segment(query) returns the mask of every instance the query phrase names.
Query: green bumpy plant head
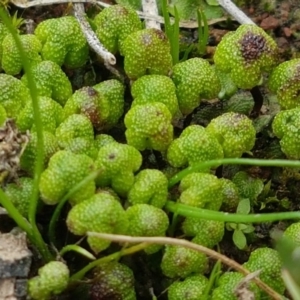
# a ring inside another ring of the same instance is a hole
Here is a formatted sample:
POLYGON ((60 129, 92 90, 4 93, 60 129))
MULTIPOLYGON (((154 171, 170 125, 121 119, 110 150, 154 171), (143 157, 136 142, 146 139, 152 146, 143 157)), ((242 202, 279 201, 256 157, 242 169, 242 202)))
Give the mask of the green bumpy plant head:
POLYGON ((169 77, 162 75, 146 75, 141 77, 133 83, 131 89, 131 93, 134 99, 132 103, 132 107, 136 105, 146 104, 156 102, 160 102, 166 105, 173 117, 179 114, 178 102, 176 94, 176 88, 173 82, 169 77))
POLYGON ((28 211, 31 198, 33 189, 33 179, 28 177, 22 177, 18 179, 18 183, 11 183, 6 185, 5 188, 5 192, 7 196, 8 196, 10 200, 24 217, 28 217, 28 211))
POLYGON ((185 235, 195 237, 193 240, 194 243, 200 244, 205 246, 211 248, 218 244, 222 239, 224 235, 224 222, 211 220, 205 220, 197 218, 191 217, 187 217, 184 221, 182 225, 182 229, 185 235))
POLYGON ((195 108, 199 106, 201 99, 212 99, 217 97, 219 93, 221 88, 219 80, 214 70, 211 66, 208 61, 201 58, 193 58, 186 61, 177 64, 173 67, 172 74, 172 79, 176 86, 176 92, 178 99, 179 107, 182 113, 186 115, 192 112, 195 108))
POLYGON ((98 134, 97 136, 96 134, 94 141, 96 149, 98 149, 98 150, 104 146, 110 143, 115 142, 116 142, 114 138, 110 135, 106 134, 98 134))
MULTIPOLYGON (((38 100, 39 101, 40 115, 42 122, 43 126, 43 130, 47 131, 54 134, 57 127, 62 121, 62 116, 63 110, 60 104, 48 97, 39 97, 38 100)), ((30 130, 35 131, 36 130, 35 126, 33 110, 32 101, 28 101, 25 106, 17 116, 16 124, 18 128, 22 131, 30 130)))
POLYGON ((4 74, 0 74, 0 91, 1 89, 0 98, 0 103, 5 110, 8 118, 13 118, 19 114, 21 110, 26 104, 27 102, 31 101, 30 95, 28 89, 21 81, 10 75, 4 74))
POLYGON ((250 89, 256 86, 261 82, 263 72, 270 72, 277 62, 277 57, 278 49, 274 40, 262 29, 256 25, 248 24, 243 24, 234 32, 227 33, 218 45, 214 55, 214 60, 216 68, 228 75, 238 88, 246 89, 250 89))
POLYGON ((222 188, 222 184, 220 180, 215 176, 210 174, 202 173, 191 173, 183 178, 180 183, 179 188, 181 194, 179 200, 179 202, 184 204, 201 208, 209 209, 214 210, 219 210, 221 206, 223 199, 222 188))
MULTIPOLYGON (((259 277, 265 283, 281 295, 283 295, 285 289, 285 285, 283 281, 281 276, 282 262, 280 258, 279 254, 276 250, 266 247, 262 247, 264 248, 259 248, 251 252, 249 259, 243 266, 251 272, 258 271, 256 270, 261 270, 259 277)), ((272 299, 263 292, 262 291, 261 296, 265 299, 272 299)))
MULTIPOLYGON (((225 272, 219 279, 217 283, 217 286, 213 291, 212 295, 211 300, 234 300, 238 299, 236 295, 235 294, 235 290, 238 286, 238 284, 242 281, 244 277, 241 273, 235 272, 225 272)), ((255 300, 259 300, 261 299, 260 295, 260 291, 256 284, 254 283, 250 283, 249 286, 249 292, 253 293, 254 298, 255 300)))
POLYGON ((103 264, 95 268, 94 273, 94 279, 90 291, 91 299, 99 299, 99 297, 102 299, 117 299, 132 300, 136 300, 136 295, 134 285, 135 281, 133 272, 129 267, 123 264, 116 262, 112 262, 103 264))
POLYGON ((31 298, 37 300, 47 300, 51 298, 51 296, 59 294, 66 289, 69 281, 69 270, 67 266, 63 263, 58 261, 52 261, 47 264, 41 268, 40 268, 38 272, 38 276, 31 278, 28 282, 28 292, 31 298))
MULTIPOLYGON (((55 153, 50 160, 47 168, 41 175, 39 188, 42 200, 47 204, 52 205, 56 204, 61 200, 63 196, 73 188, 94 170, 93 162, 91 158, 83 154, 75 154, 69 151, 62 150, 55 153)), ((95 191, 95 181, 89 181, 69 198, 69 202, 74 205, 92 196, 95 191)))
POLYGON ((206 287, 208 283, 208 279, 204 276, 200 274, 196 274, 198 275, 192 275, 186 278, 182 281, 177 281, 171 284, 168 289, 168 300, 204 300, 203 295, 205 291, 206 287))
MULTIPOLYGON (((20 159, 20 165, 21 169, 25 171, 30 175, 34 175, 34 170, 36 158, 38 150, 37 145, 38 147, 38 142, 37 133, 33 131, 30 135, 30 139, 20 159)), ((59 146, 56 137, 51 133, 47 131, 43 131, 44 153, 44 158, 43 167, 44 169, 52 155, 59 151, 59 146)))
POLYGON ((205 254, 196 251, 182 246, 172 245, 167 245, 162 259, 161 266, 162 271, 165 276, 172 278, 185 278, 191 274, 196 273, 200 274, 204 272, 207 266, 208 260, 205 254))
POLYGON ((225 178, 221 178, 220 180, 222 184, 223 188, 223 200, 221 208, 222 211, 231 212, 235 212, 238 206, 240 200, 239 191, 236 185, 230 180, 225 178))
POLYGON ((154 169, 144 169, 137 174, 133 185, 129 191, 128 196, 127 195, 128 200, 132 205, 137 204, 149 204, 159 208, 162 208, 165 204, 167 200, 168 192, 168 181, 165 175, 161 171, 154 169))
POLYGON ((6 111, 2 105, 0 103, 0 128, 3 124, 4 126, 5 120, 6 122, 7 116, 6 111))
POLYGON ((245 115, 238 113, 233 112, 229 112, 221 115, 211 121, 206 128, 208 132, 215 136, 223 148, 224 158, 240 158, 244 152, 248 152, 252 149, 255 143, 256 135, 256 131, 253 125, 251 120, 245 115))
POLYGON ((92 87, 84 87, 78 90, 69 98, 64 107, 64 118, 68 117, 74 114, 83 114, 88 117, 97 131, 108 129, 117 124, 124 111, 124 85, 115 79, 102 82, 92 87))
POLYGON ((106 130, 112 127, 117 124, 121 116, 123 115, 124 111, 124 97, 125 87, 120 81, 113 79, 109 80, 107 80, 95 85, 94 88, 95 90, 106 98, 109 104, 109 113, 108 117, 103 121, 105 121, 103 126, 106 130))
POLYGON ((151 149, 163 152, 166 151, 173 138, 173 127, 171 123, 173 117, 165 104, 158 102, 148 104, 138 105, 131 108, 126 115, 124 120, 126 128, 125 132, 127 143, 139 150, 151 149))
POLYGON ((140 30, 129 35, 124 42, 123 47, 123 54, 125 58, 124 63, 124 69, 129 78, 133 80, 147 74, 151 74, 168 75, 172 67, 172 57, 170 51, 170 43, 163 31, 152 28, 140 30))
POLYGON ((96 182, 97 186, 104 187, 111 186, 115 192, 121 196, 126 196, 129 191, 133 185, 135 179, 134 174, 140 167, 142 163, 142 157, 139 151, 130 145, 122 144, 116 142, 112 142, 107 144, 100 148, 97 158, 95 162, 95 167, 100 170, 100 175, 97 177, 96 182))
POLYGON ((109 52, 115 53, 119 51, 122 56, 123 52, 124 43, 125 39, 131 34, 137 31, 142 29, 142 24, 137 13, 132 9, 126 8, 120 5, 112 5, 112 6, 105 8, 95 17, 94 22, 97 27, 96 34, 101 42, 106 48, 109 52))
POLYGON ((5 37, 5 36, 9 34, 9 31, 5 25, 0 21, 0 72, 2 68, 1 60, 2 56, 2 44, 3 40, 5 37))
POLYGON ((238 88, 234 83, 231 78, 227 74, 223 72, 214 65, 211 67, 213 67, 220 82, 221 88, 220 93, 219 91, 218 98, 221 99, 229 99, 237 93, 238 88))
MULTIPOLYGON (((43 61, 32 68, 32 73, 34 81, 36 85, 39 96, 44 96, 49 97, 58 102, 59 104, 64 105, 68 98, 72 97, 72 87, 70 81, 66 75, 57 64, 51 61, 43 61)), ((28 87, 28 81, 25 74, 21 79, 24 84, 28 87)))
POLYGON ((106 97, 100 94, 92 87, 83 87, 82 89, 76 90, 72 96, 68 99, 64 107, 64 118, 68 118, 75 114, 81 114, 86 116, 90 121, 93 126, 98 130, 102 129, 106 119, 108 118, 109 114, 110 105, 106 97))
POLYGON ((300 108, 296 108, 284 111, 280 111, 275 117, 272 124, 273 133, 280 139, 280 144, 282 152, 290 159, 300 159, 300 108))
POLYGON ((295 245, 295 246, 300 247, 300 222, 296 222, 296 223, 291 224, 285 231, 283 235, 283 237, 289 238, 295 245))
POLYGON ((42 22, 37 26, 34 32, 36 36, 42 43, 42 49, 41 54, 44 60, 49 60, 55 62, 60 66, 64 65, 70 68, 77 68, 83 66, 87 61, 89 52, 89 48, 85 37, 81 30, 79 23, 72 15, 58 18, 49 19, 42 22))
POLYGON ((62 122, 56 130, 55 134, 57 138, 58 143, 61 149, 65 149, 77 154, 86 154, 92 158, 96 158, 97 154, 97 150, 95 146, 94 137, 94 132, 92 124, 89 118, 84 115, 74 114, 69 116, 66 120, 62 122))
POLYGON ((188 165, 190 166, 197 163, 204 161, 223 158, 223 152, 222 147, 215 136, 205 130, 205 128, 199 125, 192 125, 184 129, 179 138, 173 140, 168 149, 167 154, 167 159, 170 164, 174 167, 184 167, 188 165))
POLYGON ((299 94, 300 84, 300 59, 292 59, 292 60, 284 62, 277 66, 272 72, 269 78, 268 85, 269 89, 276 94, 278 103, 280 104, 281 109, 292 109, 300 106, 300 98, 299 94))
MULTIPOLYGON (((165 212, 161 209, 147 204, 137 204, 128 208, 126 212, 127 217, 129 221, 129 225, 128 229, 127 234, 133 236, 144 236, 148 237, 155 236, 165 236, 167 230, 169 225, 168 217, 165 212)), ((151 245, 145 249, 146 254, 151 254, 156 252, 160 250, 162 246, 160 245, 151 245)))
MULTIPOLYGON (((117 199, 113 196, 107 193, 100 193, 94 195, 90 198, 74 206, 69 213, 66 220, 68 228, 74 235, 85 235, 88 231, 95 232, 117 234, 126 234, 128 226, 128 220, 125 211, 117 199)), ((92 250, 96 253, 106 249, 110 246, 110 241, 100 239, 96 237, 88 236, 87 241, 92 250)))
POLYGON ((263 181, 259 178, 255 178, 251 176, 251 175, 244 171, 240 171, 236 173, 232 179, 233 184, 234 183, 238 190, 241 199, 244 198, 250 199, 251 201, 255 201, 259 195, 263 190, 264 186, 263 181))
MULTIPOLYGON (((15 75, 19 74, 23 68, 22 60, 17 46, 13 36, 10 34, 3 39, 2 46, 2 57, 0 57, 0 61, 2 61, 2 68, 6 74, 15 75)), ((24 50, 26 55, 26 58, 31 65, 39 63, 42 59, 41 60, 40 54, 42 46, 39 40, 35 35, 31 34, 21 35, 19 37, 24 50)))

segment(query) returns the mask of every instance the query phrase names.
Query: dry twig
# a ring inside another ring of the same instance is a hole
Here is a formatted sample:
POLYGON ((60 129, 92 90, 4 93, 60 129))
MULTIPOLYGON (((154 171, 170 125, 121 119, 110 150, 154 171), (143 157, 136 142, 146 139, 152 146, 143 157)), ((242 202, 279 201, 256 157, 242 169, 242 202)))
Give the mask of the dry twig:
MULTIPOLYGON (((167 237, 134 237, 130 236, 109 234, 92 232, 88 232, 87 235, 96 237, 107 240, 124 243, 141 243, 158 244, 167 245, 165 244, 181 246, 203 253, 212 258, 216 260, 219 260, 223 263, 245 275, 245 276, 251 274, 248 270, 233 260, 211 249, 204 246, 193 243, 186 240, 167 237)), ((256 284, 270 296, 275 300, 282 300, 282 297, 275 291, 259 279, 254 276, 253 280, 256 284)))

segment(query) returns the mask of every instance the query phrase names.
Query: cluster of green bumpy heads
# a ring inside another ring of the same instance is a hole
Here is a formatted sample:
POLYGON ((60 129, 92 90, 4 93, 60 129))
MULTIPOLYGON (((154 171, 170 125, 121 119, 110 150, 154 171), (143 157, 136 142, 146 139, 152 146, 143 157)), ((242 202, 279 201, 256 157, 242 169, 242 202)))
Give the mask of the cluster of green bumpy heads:
MULTIPOLYGON (((164 33, 156 29, 143 29, 137 13, 118 5, 102 10, 92 21, 97 35, 108 51, 124 55, 124 71, 131 81, 131 94, 133 99, 129 110, 125 110, 124 84, 116 79, 107 80, 93 86, 85 86, 73 92, 71 84, 61 67, 72 69, 84 66, 89 58, 89 47, 75 17, 69 16, 44 21, 38 25, 33 34, 24 34, 19 37, 31 67, 32 77, 35 82, 43 129, 45 152, 44 168, 39 185, 40 198, 45 204, 55 205, 74 187, 93 171, 99 170, 97 178, 82 185, 69 199, 71 207, 66 221, 69 232, 82 237, 89 231, 140 236, 166 236, 169 226, 169 217, 163 209, 168 197, 168 175, 186 167, 208 160, 241 157, 243 153, 250 152, 255 143, 256 132, 251 120, 245 115, 233 112, 226 113, 212 120, 207 127, 192 125, 185 128, 179 136, 174 137, 173 126, 179 119, 191 113, 200 103, 201 99, 228 98, 239 88, 250 89, 262 82, 264 72, 272 72, 269 81, 269 88, 275 92, 283 110, 275 118, 273 125, 275 135, 281 139, 282 150, 288 157, 300 159, 300 111, 299 106, 300 70, 300 59, 281 64, 273 70, 276 65, 277 48, 275 42, 261 29, 253 25, 241 25, 236 32, 227 34, 218 46, 214 57, 215 65, 211 66, 205 59, 192 58, 173 66, 170 51, 170 44, 164 33), (146 149, 159 151, 168 164, 168 171, 153 169, 141 168, 143 160, 141 152, 146 149), (122 126, 121 118, 124 114, 126 144, 117 141, 105 132, 117 125, 122 126)), ((19 168, 25 176, 19 178, 17 183, 5 183, 5 192, 24 216, 28 215, 28 206, 33 185, 34 164, 37 152, 37 137, 34 119, 34 113, 26 73, 19 79, 13 76, 22 73, 22 60, 14 39, 5 26, 0 22, 0 66, 4 72, 0 76, 0 126, 5 126, 6 119, 14 119, 19 132, 29 134, 29 142, 23 147, 19 168)), ((208 258, 204 254, 178 246, 162 246, 152 245, 144 250, 148 255, 162 251, 161 270, 166 277, 174 280, 168 290, 169 300, 200 299, 207 287, 208 258)), ((178 202, 195 207, 233 212, 243 196, 242 188, 229 179, 218 179, 209 168, 182 178, 179 188, 178 202)), ((115 297, 110 299, 135 299, 133 272, 125 265, 116 262, 100 266, 96 271, 102 283, 93 285, 93 293, 115 297)), ((69 276, 68 268, 62 262, 51 262, 39 270, 39 275, 29 281, 29 293, 33 299, 47 299, 52 294, 58 294, 66 288, 69 276)), ((261 270, 260 278, 281 294, 285 290, 280 275, 281 263, 276 251, 269 248, 261 248, 253 252, 244 266, 250 271, 261 270)), ((212 248, 222 240, 224 233, 224 223, 187 217, 183 220, 180 230, 183 235, 195 243, 212 248)), ((243 276, 235 272, 226 272, 220 278, 211 296, 212 300, 227 299, 237 299, 233 291, 243 276)), ((87 241, 92 251, 97 254, 110 247, 110 242, 89 235, 87 241)), ((257 299, 267 299, 266 295, 255 286, 250 286, 257 299)), ((299 241, 299 224, 291 232, 290 236, 299 241)), ((8 172, 1 177, 4 184, 8 172)))

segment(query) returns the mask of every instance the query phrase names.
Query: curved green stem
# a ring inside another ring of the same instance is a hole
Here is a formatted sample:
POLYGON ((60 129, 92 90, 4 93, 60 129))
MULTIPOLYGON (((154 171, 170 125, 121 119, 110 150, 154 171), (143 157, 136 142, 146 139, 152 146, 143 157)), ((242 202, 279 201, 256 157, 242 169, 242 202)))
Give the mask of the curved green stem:
POLYGON ((232 164, 233 165, 244 165, 257 166, 280 167, 300 167, 300 161, 289 160, 277 159, 273 160, 263 159, 259 159, 237 158, 226 158, 224 159, 212 160, 199 163, 189 167, 181 171, 171 178, 169 180, 169 188, 173 187, 173 186, 179 182, 186 176, 191 173, 200 172, 201 170, 222 165, 232 164))
POLYGON ((34 243, 37 247, 46 261, 50 261, 52 259, 52 255, 44 242, 36 224, 36 214, 39 192, 39 184, 41 173, 43 168, 44 154, 43 129, 43 126, 40 114, 40 109, 38 101, 38 94, 36 86, 33 77, 30 64, 26 56, 24 49, 17 32, 14 28, 9 17, 5 13, 1 7, 0 10, 0 15, 2 20, 4 24, 8 29, 13 37, 15 41, 20 54, 24 69, 28 79, 28 84, 30 95, 32 99, 34 121, 36 129, 37 135, 37 153, 35 163, 33 183, 33 188, 31 200, 30 199, 28 218, 30 223, 32 227, 32 234, 34 237, 34 243))
POLYGON ((49 239, 51 243, 56 244, 55 227, 58 219, 61 213, 61 211, 66 202, 71 198, 74 193, 84 186, 90 181, 94 180, 99 174, 101 170, 96 170, 87 176, 71 189, 69 191, 59 202, 51 218, 49 226, 48 235, 49 239))
POLYGON ((180 203, 176 203, 172 201, 167 201, 167 202, 164 208, 169 211, 173 212, 186 217, 193 217, 201 219, 218 221, 238 223, 248 223, 269 222, 290 219, 300 219, 300 211, 292 212, 273 213, 251 214, 244 214, 230 213, 215 211, 194 207, 180 203))
POLYGON ((94 255, 85 249, 80 246, 75 244, 71 244, 64 247, 60 250, 59 255, 62 256, 66 253, 72 251, 78 253, 83 256, 87 257, 89 259, 94 260, 96 259, 94 255))
POLYGON ((116 260, 123 256, 132 254, 136 252, 140 251, 144 249, 150 245, 149 243, 141 243, 114 253, 110 255, 100 258, 90 263, 73 275, 71 277, 69 281, 70 284, 82 279, 88 271, 89 271, 100 264, 109 262, 115 260, 116 260))
POLYGON ((20 213, 7 196, 1 188, 0 189, 0 203, 7 211, 10 217, 14 219, 14 220, 21 229, 25 231, 29 239, 34 243, 33 232, 32 228, 30 224, 20 213))

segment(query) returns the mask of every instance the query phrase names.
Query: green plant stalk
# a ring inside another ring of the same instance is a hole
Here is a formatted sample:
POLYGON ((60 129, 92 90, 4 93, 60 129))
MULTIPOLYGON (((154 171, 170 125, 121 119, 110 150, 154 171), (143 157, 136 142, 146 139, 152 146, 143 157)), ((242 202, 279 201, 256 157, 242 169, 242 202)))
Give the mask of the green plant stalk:
POLYGON ((177 64, 179 61, 179 30, 180 32, 179 25, 179 15, 176 6, 174 6, 174 24, 171 24, 170 16, 169 16, 167 0, 163 0, 162 3, 162 9, 164 20, 165 28, 165 32, 170 42, 171 48, 171 53, 172 57, 173 65, 177 64))
POLYGON ((39 183, 42 170, 43 166, 44 156, 43 127, 43 126, 40 114, 40 109, 38 101, 38 96, 36 86, 32 75, 30 63, 28 61, 20 39, 11 22, 3 10, 3 8, 0 8, 0 16, 4 24, 8 29, 12 35, 15 41, 21 57, 24 69, 27 75, 28 81, 28 85, 30 93, 32 99, 33 109, 33 114, 37 135, 37 154, 35 163, 33 183, 33 188, 31 200, 30 199, 28 218, 30 223, 32 227, 32 232, 33 238, 32 242, 36 245, 40 252, 43 258, 47 261, 53 260, 53 258, 38 229, 36 223, 36 215, 39 192, 39 183))
POLYGON ((84 256, 89 259, 94 260, 96 259, 94 255, 93 254, 89 252, 85 249, 78 245, 74 244, 71 244, 64 247, 60 250, 59 255, 62 256, 66 253, 72 251, 73 251, 80 254, 80 255, 84 256))
POLYGON ((198 30, 198 45, 199 53, 202 57, 205 53, 206 55, 206 47, 208 40, 208 35, 209 37, 208 30, 208 24, 207 19, 204 12, 200 9, 198 9, 197 12, 198 30))
POLYGON ((177 64, 179 61, 179 31, 180 33, 179 24, 179 15, 176 6, 174 6, 174 17, 175 21, 172 27, 171 49, 173 61, 173 65, 177 64))
POLYGON ((22 216, 18 210, 13 204, 1 188, 0 189, 0 202, 2 206, 6 209, 10 216, 10 217, 14 219, 14 220, 20 228, 24 231, 25 231, 28 236, 29 239, 34 241, 33 232, 32 228, 29 222, 22 216))
POLYGON ((142 250, 146 248, 151 245, 148 243, 141 243, 125 249, 124 249, 104 257, 98 259, 90 263, 83 268, 79 271, 70 277, 69 284, 75 283, 76 281, 80 280, 84 277, 86 273, 95 267, 103 263, 106 263, 114 260, 118 260, 119 258, 123 256, 132 254, 142 250))
POLYGON ((287 167, 300 168, 300 161, 290 160, 277 159, 273 160, 263 159, 259 159, 237 158, 226 158, 224 159, 212 160, 198 163, 183 170, 179 172, 175 175, 169 179, 169 183, 168 185, 170 189, 179 182, 186 176, 192 173, 196 172, 200 172, 206 168, 216 167, 220 165, 226 165, 230 164, 235 165, 242 165, 259 166, 264 167, 262 166, 271 167, 287 167))
MULTIPOLYGON (((221 271, 221 262, 219 259, 214 265, 214 266, 210 274, 209 281, 206 287, 204 292, 203 299, 209 299, 209 296, 215 284, 216 279, 219 275, 221 271)), ((219 250, 218 248, 218 252, 220 252, 219 250)))
POLYGON ((293 300, 300 300, 300 288, 293 279, 288 270, 284 269, 282 271, 282 277, 286 287, 292 297, 293 300))
POLYGON ((55 227, 60 214, 62 209, 65 203, 69 200, 71 196, 86 184, 90 181, 94 180, 99 174, 102 171, 98 170, 93 172, 80 181, 78 184, 68 191, 68 192, 59 202, 53 214, 52 215, 49 225, 48 236, 50 241, 54 246, 56 243, 55 227))
POLYGON ((169 211, 173 212, 186 217, 193 217, 201 219, 218 221, 238 223, 251 223, 270 222, 291 219, 300 219, 300 211, 292 212, 273 213, 253 214, 242 214, 222 212, 210 210, 194 207, 187 205, 171 201, 167 201, 167 202, 164 208, 169 211))

